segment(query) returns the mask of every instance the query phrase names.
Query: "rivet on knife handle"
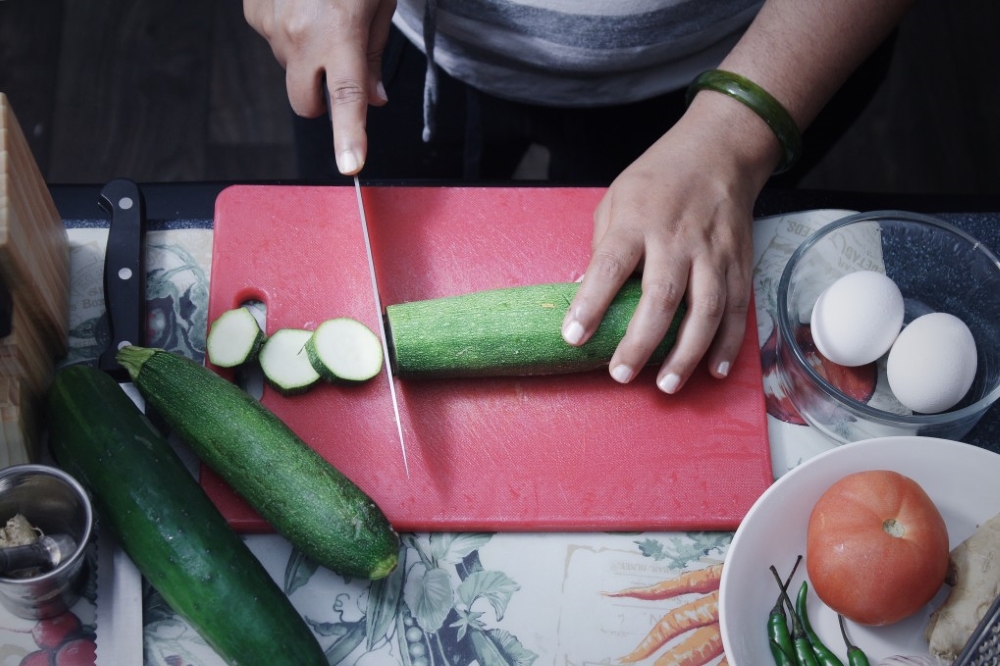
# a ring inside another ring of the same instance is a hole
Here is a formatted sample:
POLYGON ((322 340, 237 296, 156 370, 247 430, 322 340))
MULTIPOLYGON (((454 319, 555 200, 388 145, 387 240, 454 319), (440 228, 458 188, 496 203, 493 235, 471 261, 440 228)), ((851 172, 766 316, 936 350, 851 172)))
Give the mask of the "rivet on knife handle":
POLYGON ((386 370, 391 399, 400 443, 406 477, 409 478, 409 471, 404 438, 393 376, 388 344, 373 257, 361 189, 358 177, 354 175, 354 181, 359 211, 364 237, 376 311, 383 351, 383 364, 386 370))
POLYGON ((116 179, 106 184, 100 193, 99 204, 111 217, 104 267, 104 289, 111 340, 99 359, 98 367, 117 376, 125 373, 115 358, 120 347, 127 344, 142 344, 145 324, 145 253, 144 249, 145 219, 144 201, 137 184, 127 179, 116 179))

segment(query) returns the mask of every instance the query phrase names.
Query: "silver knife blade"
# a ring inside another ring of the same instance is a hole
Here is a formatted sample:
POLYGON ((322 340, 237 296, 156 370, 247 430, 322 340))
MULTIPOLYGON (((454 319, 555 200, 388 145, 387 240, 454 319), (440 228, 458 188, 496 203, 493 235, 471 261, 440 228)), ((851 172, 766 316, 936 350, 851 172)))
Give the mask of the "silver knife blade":
POLYGON ((370 240, 366 215, 358 176, 354 175, 354 180, 359 212, 362 226, 373 292, 380 335, 382 341, 383 361, 386 371, 393 409, 398 432, 404 467, 407 479, 409 479, 409 473, 406 449, 398 404, 398 400, 396 395, 388 344, 373 257, 370 240))

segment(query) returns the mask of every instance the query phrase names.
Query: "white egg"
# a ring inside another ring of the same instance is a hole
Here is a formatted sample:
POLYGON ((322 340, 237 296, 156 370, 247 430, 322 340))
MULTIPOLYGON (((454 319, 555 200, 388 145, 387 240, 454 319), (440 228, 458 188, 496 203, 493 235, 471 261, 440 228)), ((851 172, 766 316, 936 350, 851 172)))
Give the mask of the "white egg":
POLYGON ((901 404, 916 412, 930 414, 942 412, 957 404, 966 394, 974 381, 977 367, 976 344, 971 332, 961 319, 946 313, 931 313, 917 318, 904 328, 891 348, 887 362, 887 376, 890 388, 901 404))
POLYGON ((817 348, 824 357, 837 364, 850 367, 861 366, 875 361, 889 350, 902 327, 904 312, 903 298, 897 285, 886 275, 872 271, 857 271, 841 277, 822 292, 814 305, 811 317, 811 333, 817 348))

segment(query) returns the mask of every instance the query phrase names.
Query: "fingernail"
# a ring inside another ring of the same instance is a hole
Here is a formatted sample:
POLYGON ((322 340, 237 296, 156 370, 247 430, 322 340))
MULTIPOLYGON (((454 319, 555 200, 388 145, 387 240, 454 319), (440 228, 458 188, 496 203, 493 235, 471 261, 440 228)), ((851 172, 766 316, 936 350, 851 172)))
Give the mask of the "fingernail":
POLYGON ((340 153, 337 157, 337 163, 338 169, 342 174, 349 175, 358 171, 360 167, 360 161, 353 151, 348 150, 340 153))
POLYGON ((717 372, 720 376, 724 377, 728 375, 730 368, 730 364, 728 361, 724 361, 719 364, 717 368, 717 372))
POLYGON ((610 373, 613 379, 618 382, 623 384, 629 382, 632 378, 634 373, 629 366, 622 364, 611 369, 610 373))
POLYGON ((377 97, 383 101, 388 101, 387 93, 383 84, 380 80, 376 86, 376 93, 377 97))
POLYGON ((577 345, 582 341, 584 334, 584 328, 577 320, 572 320, 563 327, 562 335, 566 342, 572 345, 577 345))
POLYGON ((675 393, 680 384, 681 379, 676 373, 670 373, 659 379, 658 386, 661 391, 670 394, 675 393))

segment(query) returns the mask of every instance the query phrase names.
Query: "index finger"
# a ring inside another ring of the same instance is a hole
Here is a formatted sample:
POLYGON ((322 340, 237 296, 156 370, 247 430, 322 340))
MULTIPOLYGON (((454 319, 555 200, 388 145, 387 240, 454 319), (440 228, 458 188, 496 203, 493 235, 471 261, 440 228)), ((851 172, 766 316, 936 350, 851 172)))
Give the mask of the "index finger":
POLYGON ((360 70, 346 71, 348 67, 345 63, 335 71, 327 70, 325 86, 327 101, 333 132, 334 151, 338 170, 345 175, 356 175, 364 165, 367 153, 366 117, 367 113, 367 68, 363 66, 360 70))
POLYGON ((367 153, 366 119, 368 103, 382 104, 385 100, 381 79, 382 54, 387 40, 395 3, 391 2, 379 2, 374 7, 374 14, 351 14, 344 18, 346 28, 341 39, 328 42, 333 45, 325 68, 327 100, 333 131, 335 155, 339 171, 345 175, 356 175, 363 167, 367 153))
POLYGON ((565 341, 572 345, 580 345, 587 341, 598 327, 606 310, 628 277, 634 272, 642 255, 642 238, 633 232, 614 230, 608 230, 596 245, 580 286, 570 305, 562 326, 562 335, 565 341))

